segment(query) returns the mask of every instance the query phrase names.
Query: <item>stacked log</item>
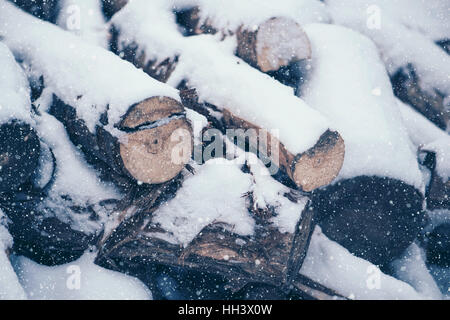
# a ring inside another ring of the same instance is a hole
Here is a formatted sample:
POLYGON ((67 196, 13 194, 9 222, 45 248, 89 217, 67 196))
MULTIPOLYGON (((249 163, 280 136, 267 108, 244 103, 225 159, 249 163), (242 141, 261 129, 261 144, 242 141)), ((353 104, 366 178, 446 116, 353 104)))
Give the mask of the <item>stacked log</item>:
POLYGON ((326 0, 325 2, 335 23, 355 29, 371 38, 376 44, 390 76, 395 94, 405 103, 410 105, 442 129, 448 131, 450 120, 450 112, 445 102, 450 94, 450 88, 448 77, 450 70, 450 57, 445 50, 445 41, 448 36, 448 28, 445 23, 440 23, 438 19, 426 19, 422 16, 416 16, 418 12, 426 11, 438 18, 441 11, 449 10, 444 2, 427 6, 418 0, 410 6, 416 10, 409 13, 408 23, 404 21, 405 13, 389 3, 381 2, 377 4, 380 11, 387 12, 378 24, 368 29, 366 8, 373 3, 356 0, 345 3, 335 0, 326 0), (349 16, 345 10, 350 6, 354 8, 355 14, 349 16), (442 42, 442 47, 434 41, 442 42))
POLYGON ((162 35, 145 26, 146 21, 161 19, 160 15, 164 15, 158 8, 148 3, 136 1, 130 4, 111 20, 116 35, 113 47, 117 47, 117 53, 152 75, 164 74, 163 78, 175 86, 195 87, 200 97, 199 104, 193 99, 185 102, 198 111, 212 109, 216 110, 226 129, 252 129, 256 131, 263 129, 267 132, 277 128, 280 132, 280 138, 268 134, 268 145, 274 147, 263 150, 259 146, 263 143, 257 143, 256 152, 267 156, 304 191, 310 191, 330 183, 340 170, 344 153, 344 143, 338 133, 329 129, 325 119, 306 105, 303 101, 293 95, 290 89, 265 76, 253 68, 230 55, 224 54, 216 40, 209 36, 202 36, 185 38, 177 32, 176 25, 167 21, 160 22, 167 25, 167 33, 162 35), (128 19, 133 19, 140 30, 145 30, 140 37, 133 38, 127 23, 128 19), (261 89, 267 86, 271 87, 270 93, 258 99, 261 89), (224 71, 213 75, 209 72, 212 66, 224 71), (297 118, 297 123, 285 123, 284 119, 293 117, 297 118), (165 67, 164 72, 160 72, 160 65, 168 61, 171 67, 165 67), (275 118, 271 110, 276 106, 278 111, 275 118), (238 88, 234 83, 237 78, 242 83, 238 88), (210 91, 211 86, 221 89, 210 91), (291 144, 288 137, 295 137, 291 144), (308 142, 304 143, 303 138, 307 138, 308 142))
POLYGON ((51 113, 65 125, 71 139, 86 155, 88 162, 103 169, 105 175, 110 174, 119 184, 130 180, 141 183, 162 183, 175 177, 182 169, 190 157, 192 147, 190 125, 186 119, 177 91, 152 79, 126 62, 101 48, 89 45, 81 39, 51 25, 28 16, 6 3, 2 9, 2 25, 1 34, 16 55, 23 57, 30 73, 41 75, 45 93, 50 101, 47 107, 51 113), (184 152, 173 159, 172 151, 176 145, 184 152), (171 135, 175 132, 183 132, 184 136, 183 141, 179 141, 171 135), (111 68, 116 71, 115 76, 105 75, 111 68), (57 47, 53 44, 56 38, 61 44, 57 47), (67 65, 64 70, 59 69, 59 65, 67 65), (76 47, 78 54, 74 54, 71 49, 76 47), (80 83, 80 79, 87 80, 80 83))
POLYGON ((3 141, 0 145, 0 193, 16 191, 22 185, 30 179, 38 165, 38 160, 40 152, 40 144, 39 139, 34 128, 35 123, 32 116, 29 85, 24 73, 17 64, 12 54, 4 44, 0 42, 0 60, 2 63, 2 72, 4 76, 0 78, 0 89, 2 93, 0 97, 0 141, 3 141))

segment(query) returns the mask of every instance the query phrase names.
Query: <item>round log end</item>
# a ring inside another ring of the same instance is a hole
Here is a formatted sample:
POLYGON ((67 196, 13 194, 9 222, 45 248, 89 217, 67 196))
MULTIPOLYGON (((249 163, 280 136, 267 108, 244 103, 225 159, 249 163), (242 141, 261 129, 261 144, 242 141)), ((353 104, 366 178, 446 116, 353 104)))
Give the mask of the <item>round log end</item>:
POLYGON ((40 144, 39 139, 35 131, 27 124, 15 122, 0 125, 0 192, 8 192, 14 190, 27 181, 37 168, 40 150, 40 144))
POLYGON ((259 26, 256 37, 256 63, 260 70, 264 72, 275 71, 294 62, 311 58, 311 45, 308 37, 299 24, 290 19, 282 17, 276 17, 268 20, 259 26))
POLYGON ((315 146, 306 152, 298 156, 294 164, 292 176, 293 181, 304 191, 309 192, 320 187, 330 184, 338 175, 344 162, 345 148, 344 140, 342 138, 337 132, 333 132, 329 130, 323 134, 315 146))
POLYGON ((168 181, 176 176, 184 167, 191 157, 193 147, 191 126, 185 118, 180 118, 169 121, 168 123, 153 128, 145 129, 127 134, 126 138, 120 144, 120 153, 123 164, 129 175, 139 182, 151 184, 156 184, 168 181))

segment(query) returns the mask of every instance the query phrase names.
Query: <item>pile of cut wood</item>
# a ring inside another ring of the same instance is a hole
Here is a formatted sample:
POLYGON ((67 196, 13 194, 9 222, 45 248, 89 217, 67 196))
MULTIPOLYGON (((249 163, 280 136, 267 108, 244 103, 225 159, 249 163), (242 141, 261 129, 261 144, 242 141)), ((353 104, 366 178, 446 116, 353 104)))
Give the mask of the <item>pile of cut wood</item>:
MULTIPOLYGON (((336 287, 331 288, 301 272, 315 228, 354 254, 388 272, 391 265, 415 241, 426 251, 428 264, 449 266, 449 221, 437 225, 432 212, 448 215, 450 187, 449 85, 448 78, 427 74, 419 53, 409 52, 404 65, 395 65, 397 53, 389 50, 390 34, 359 34, 358 23, 344 18, 336 1, 261 1, 256 9, 254 1, 165 0, 94 0, 89 6, 78 0, 0 1, 0 209, 7 217, 7 228, 14 241, 8 251, 50 266, 76 261, 87 249, 97 251, 97 265, 138 277, 151 289, 154 298, 168 298, 160 282, 161 274, 176 280, 185 298, 286 298, 328 299, 348 297, 336 287)), ((450 56, 438 45, 447 39, 425 42, 448 70, 450 56)))

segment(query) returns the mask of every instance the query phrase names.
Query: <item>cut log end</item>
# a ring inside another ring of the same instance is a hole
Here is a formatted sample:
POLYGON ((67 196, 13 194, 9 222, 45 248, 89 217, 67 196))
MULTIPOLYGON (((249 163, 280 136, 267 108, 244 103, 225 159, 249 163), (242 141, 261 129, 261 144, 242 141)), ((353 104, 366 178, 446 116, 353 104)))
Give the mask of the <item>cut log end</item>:
POLYGON ((342 168, 345 152, 345 146, 344 141, 342 138, 337 132, 327 131, 321 137, 315 146, 306 152, 298 156, 292 171, 292 180, 304 191, 310 192, 320 187, 330 184, 337 176, 342 168))
POLYGON ((176 116, 184 109, 179 103, 169 98, 162 98, 160 104, 156 104, 154 100, 148 100, 140 104, 133 109, 122 123, 130 125, 129 129, 142 128, 140 130, 129 133, 120 141, 120 154, 124 167, 128 172, 130 176, 140 182, 152 184, 162 183, 170 180, 176 176, 184 167, 191 157, 193 146, 191 125, 184 116, 176 116), (156 115, 164 116, 156 120, 156 115), (153 118, 156 122, 148 122, 153 118), (155 114, 151 110, 156 110, 155 114))
POLYGON ((37 167, 38 163, 40 148, 40 144, 39 139, 35 131, 27 124, 15 122, 0 125, 0 150, 0 192, 6 192, 15 190, 29 179, 37 167))
POLYGON ((256 31, 250 31, 242 28, 238 30, 237 35, 238 42, 237 55, 264 72, 275 71, 292 63, 311 58, 311 45, 308 37, 299 24, 290 19, 282 17, 276 17, 268 20, 261 24, 256 31))

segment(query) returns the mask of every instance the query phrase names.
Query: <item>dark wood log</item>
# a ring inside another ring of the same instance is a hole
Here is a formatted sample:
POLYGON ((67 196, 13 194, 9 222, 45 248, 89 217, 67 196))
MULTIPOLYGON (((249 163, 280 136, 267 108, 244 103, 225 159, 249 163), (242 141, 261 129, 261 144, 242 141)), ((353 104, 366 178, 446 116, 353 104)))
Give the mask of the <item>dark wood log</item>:
POLYGON ((423 209, 423 196, 413 187, 403 182, 387 178, 362 176, 351 179, 341 181, 322 190, 315 192, 312 198, 312 205, 318 216, 318 223, 321 227, 323 232, 331 239, 342 245, 355 255, 365 259, 377 265, 384 266, 397 257, 412 243, 425 223, 425 217, 423 209))
MULTIPOLYGON (((165 182, 175 177, 184 167, 185 163, 172 158, 173 149, 180 144, 179 140, 174 140, 172 134, 177 130, 182 130, 188 137, 180 142, 185 146, 180 149, 185 150, 189 154, 182 156, 188 160, 192 152, 192 129, 185 116, 183 106, 173 99, 166 97, 153 97, 134 105, 129 108, 127 113, 117 127, 128 134, 122 142, 100 126, 97 127, 96 133, 91 133, 82 119, 77 118, 75 109, 62 101, 55 96, 49 112, 64 124, 73 143, 80 146, 89 162, 100 170, 105 177, 109 176, 120 185, 128 185, 130 179, 143 183, 156 184, 165 182)), ((103 118, 103 125, 107 125, 107 119, 103 118)))
POLYGON ((0 141, 3 141, 0 145, 0 192, 11 192, 17 189, 31 177, 37 168, 40 150, 40 142, 35 130, 29 125, 21 122, 13 121, 12 123, 0 124, 0 141))
POLYGON ((88 235, 80 231, 76 231, 68 224, 57 218, 58 215, 65 215, 69 210, 75 214, 95 214, 92 208, 68 207, 63 208, 56 206, 41 207, 42 199, 46 197, 44 194, 37 193, 18 193, 8 198, 4 197, 0 200, 0 207, 9 219, 8 229, 14 240, 13 250, 16 254, 23 255, 39 263, 46 265, 57 265, 70 262, 76 260, 87 250, 90 245, 94 245, 98 236, 94 235, 88 235), (58 210, 63 210, 66 212, 58 212, 58 210))
POLYGON ((282 17, 273 17, 263 22, 257 27, 241 26, 236 30, 222 30, 215 25, 211 19, 202 17, 201 8, 197 7, 193 7, 176 12, 176 21, 184 28, 187 35, 208 34, 214 34, 219 33, 224 37, 231 35, 236 35, 237 41, 236 55, 248 63, 264 72, 274 72, 295 62, 302 60, 311 58, 311 46, 308 38, 300 26, 294 21, 290 19, 282 17))
POLYGON ((437 172, 436 167, 436 153, 432 151, 426 150, 421 150, 421 156, 423 160, 422 164, 430 170, 431 174, 431 178, 426 190, 427 209, 431 210, 442 209, 450 209, 450 180, 445 181, 437 172))

